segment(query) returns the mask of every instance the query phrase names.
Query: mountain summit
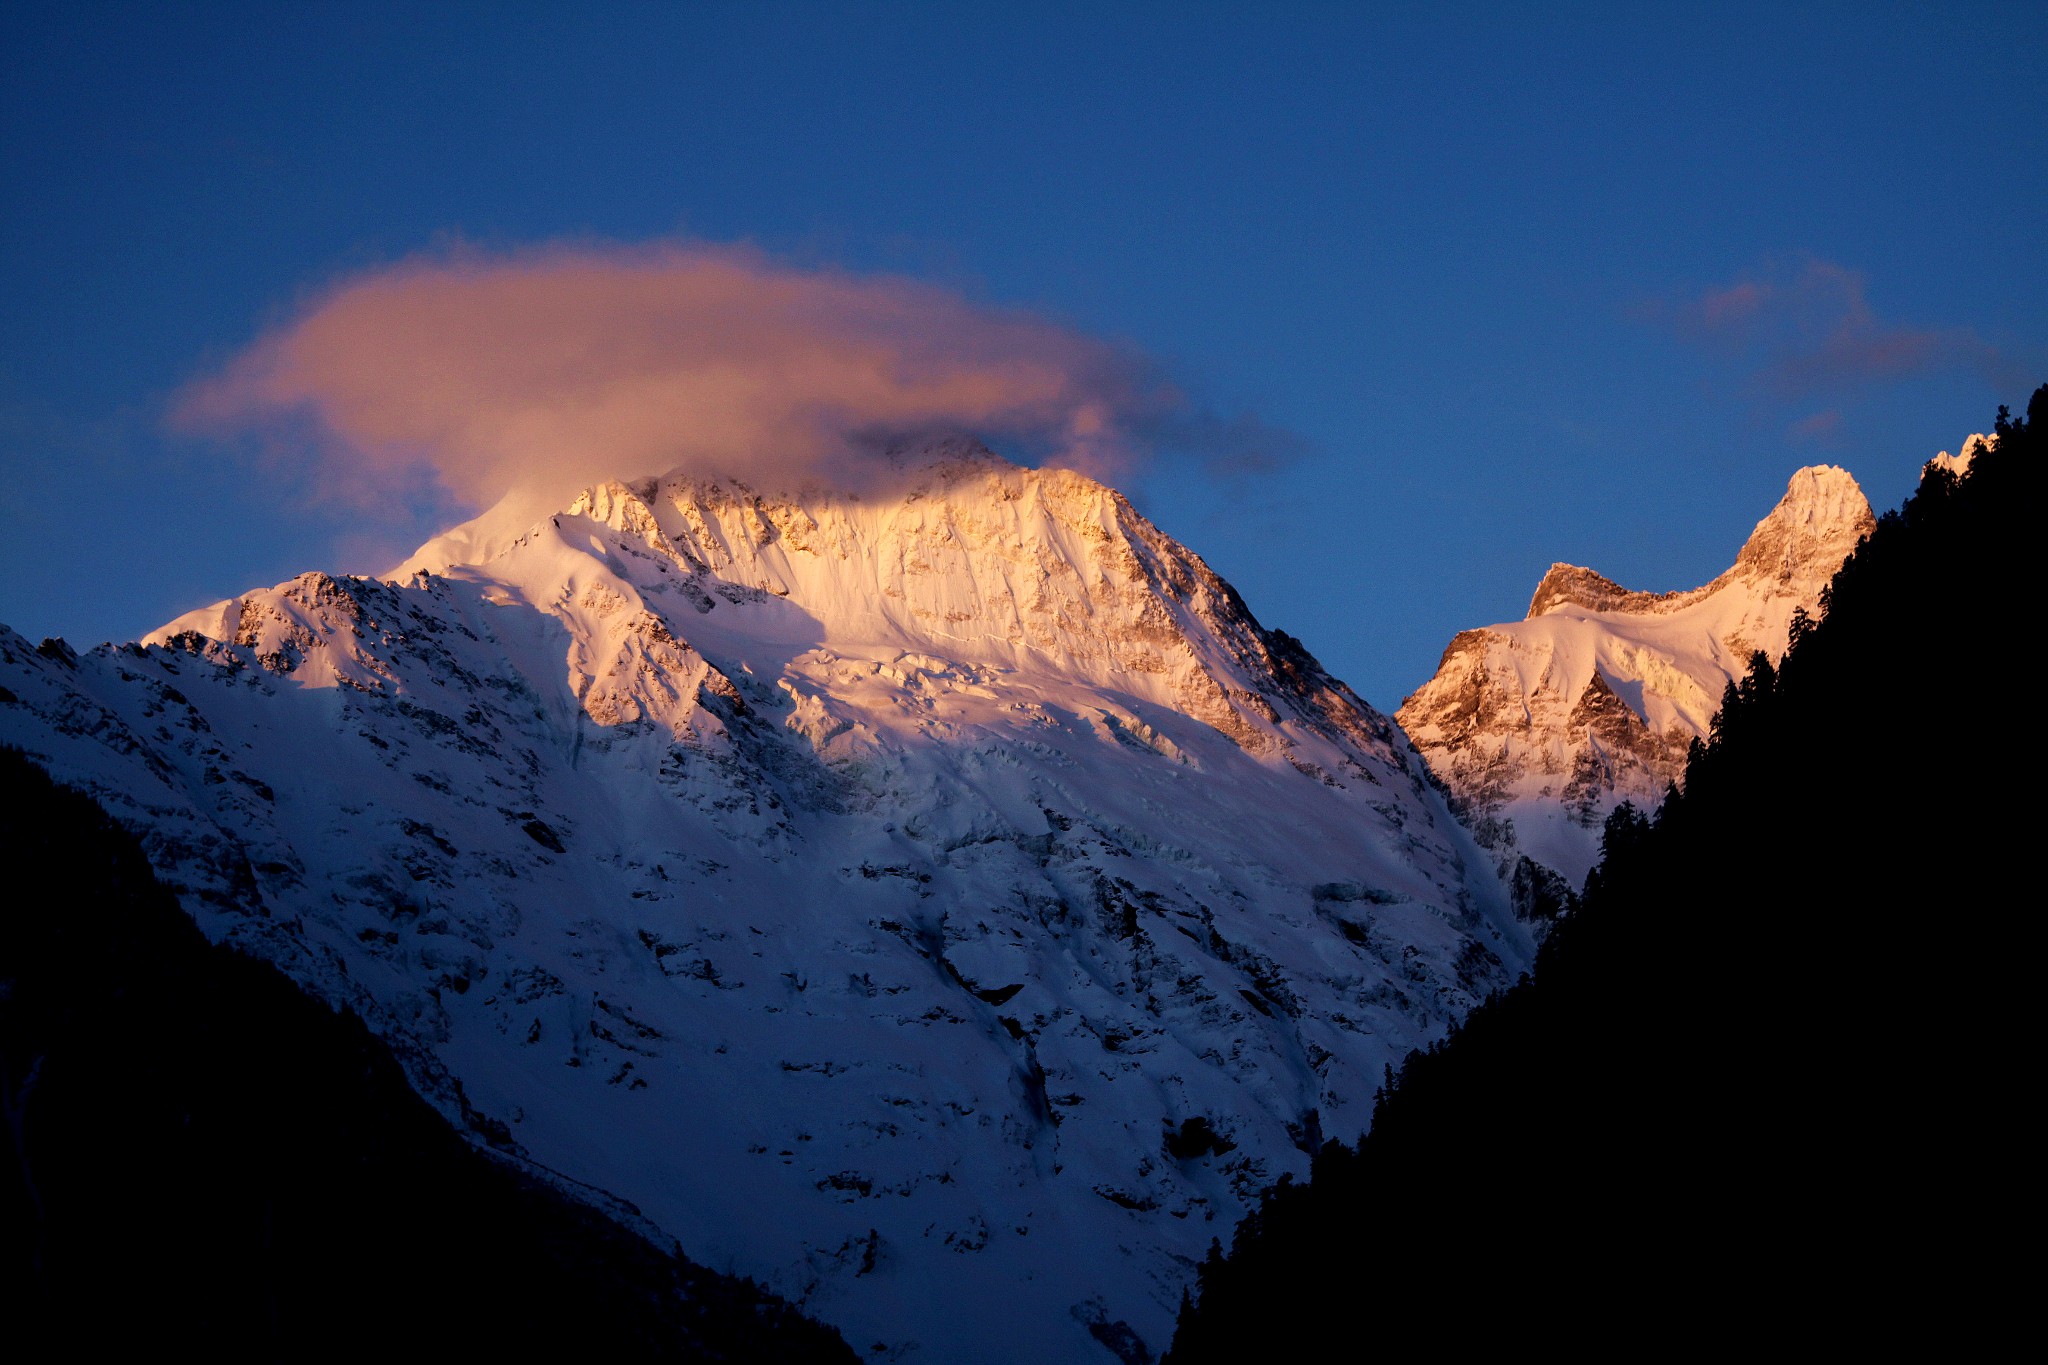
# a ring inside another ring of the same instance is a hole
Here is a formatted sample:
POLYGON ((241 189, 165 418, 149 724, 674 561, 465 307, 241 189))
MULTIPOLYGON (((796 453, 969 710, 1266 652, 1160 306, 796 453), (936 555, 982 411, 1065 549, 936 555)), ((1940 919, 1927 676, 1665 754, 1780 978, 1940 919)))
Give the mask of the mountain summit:
POLYGON ((537 524, 472 526, 423 547, 399 582, 312 574, 184 616, 141 643, 77 653, 0 631, 0 733, 128 823, 206 933, 275 961, 320 995, 353 1006, 407 1063, 416 1086, 485 1144, 676 1240, 697 1261, 762 1279, 876 1359, 1138 1361, 1162 1347, 1197 1260, 1265 1190, 1330 1137, 1362 1130, 1383 1071, 1521 972, 1532 950, 1483 854, 1455 822, 1399 732, 1114 491, 1073 472, 1022 469, 959 441, 913 451, 886 492, 773 495, 735 481, 674 478, 597 485, 537 524))
POLYGON ((1743 676, 1753 652, 1782 657, 1795 609, 1816 613, 1821 591, 1875 520, 1854 477, 1836 466, 1814 466, 1795 472, 1782 499, 1754 529, 1729 569, 1699 589, 1660 593, 1627 590, 1591 569, 1558 562, 1542 577, 1524 620, 1460 632, 1447 648, 1436 675, 1403 703, 1396 716, 1463 816, 1510 873, 1524 855, 1578 886, 1598 855, 1598 833, 1608 811, 1624 799, 1652 808, 1682 772, 1688 744, 1707 733, 1727 683, 1743 676))

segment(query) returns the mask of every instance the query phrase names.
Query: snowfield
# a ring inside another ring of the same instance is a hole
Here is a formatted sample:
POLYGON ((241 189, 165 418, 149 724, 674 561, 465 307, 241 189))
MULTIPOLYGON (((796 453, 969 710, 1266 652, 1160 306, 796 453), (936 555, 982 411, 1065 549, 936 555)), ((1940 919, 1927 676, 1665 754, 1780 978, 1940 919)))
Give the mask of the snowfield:
MULTIPOLYGON (((1485 855, 1450 815, 1403 736, 1113 491, 1072 472, 1025 470, 958 441, 906 456, 886 493, 773 496, 727 480, 604 484, 537 525, 481 521, 428 545, 390 581, 311 574, 192 613, 138 643, 77 654, 0 630, 0 733, 129 823, 207 933, 273 960, 320 995, 355 1007, 398 1051, 422 1091, 482 1140, 656 1227, 709 1266, 759 1277, 880 1361, 1136 1361, 1165 1348, 1181 1294, 1209 1245, 1325 1137, 1359 1133, 1382 1072, 1528 966, 1533 949, 1485 855)), ((1632 640, 1696 681, 1723 660, 1610 631, 1567 662, 1562 629, 1609 618, 1566 605, 1510 639, 1548 654, 1565 692, 1595 672, 1654 696, 1650 725, 1705 718, 1698 695, 1617 662, 1632 640)), ((1703 600, 1699 628, 1721 640, 1736 618, 1703 600)))

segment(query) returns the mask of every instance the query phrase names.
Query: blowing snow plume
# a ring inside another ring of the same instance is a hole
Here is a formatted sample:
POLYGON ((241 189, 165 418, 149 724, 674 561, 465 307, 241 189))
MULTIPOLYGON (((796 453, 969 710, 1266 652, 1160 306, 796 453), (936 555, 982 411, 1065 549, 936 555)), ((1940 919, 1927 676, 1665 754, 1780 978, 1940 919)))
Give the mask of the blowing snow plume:
POLYGON ((979 305, 944 289, 903 278, 798 270, 744 249, 667 245, 641 248, 555 248, 498 256, 466 251, 417 259, 343 280, 183 396, 172 420, 191 433, 258 432, 280 448, 311 452, 323 491, 371 497, 430 472, 449 492, 477 507, 511 500, 539 514, 585 483, 684 469, 780 485, 815 480, 857 485, 872 478, 874 453, 892 437, 962 431, 1101 472, 1141 453, 1143 431, 1186 420, 1181 397, 1135 354, 1027 314, 979 305))

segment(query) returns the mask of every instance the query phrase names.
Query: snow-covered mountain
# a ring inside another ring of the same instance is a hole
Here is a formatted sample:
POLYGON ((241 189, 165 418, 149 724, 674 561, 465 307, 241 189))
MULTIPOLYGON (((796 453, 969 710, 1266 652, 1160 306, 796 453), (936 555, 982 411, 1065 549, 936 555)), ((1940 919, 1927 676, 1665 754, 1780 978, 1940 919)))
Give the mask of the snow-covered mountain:
POLYGON ((1624 799, 1654 809, 1669 783, 1682 775, 1689 742, 1706 735, 1728 683, 1743 676, 1754 651, 1781 658, 1795 610, 1817 614, 1820 594, 1857 542, 1876 525, 1868 503, 1853 477, 1840 468, 1816 465, 1795 472, 1782 499, 1752 532, 1732 567, 1701 588, 1668 593, 1631 592, 1588 568, 1555 563, 1539 583, 1524 620, 1460 632, 1452 639, 1434 676, 1401 704, 1397 719, 1452 797, 1454 807, 1510 874, 1525 855, 1578 887, 1596 860, 1604 817, 1624 799))
POLYGON ((429 544, 395 582, 312 574, 193 613, 139 643, 85 653, 0 631, 0 734, 130 823, 200 924, 360 1011, 405 1059, 422 1091, 483 1139, 675 1237, 696 1260, 756 1277, 835 1326, 872 1359, 1136 1361, 1163 1347, 1193 1266, 1268 1184, 1304 1170, 1319 1139, 1361 1130, 1382 1071, 1528 965, 1532 944, 1492 872, 1399 734, 1283 633, 1262 629, 1229 586, 1109 489, 1074 473, 1021 469, 954 442, 906 458, 889 494, 766 496, 739 483, 680 479, 601 485, 529 528, 482 522, 429 544))
POLYGON ((1996 436, 1974 433, 1963 442, 1958 453, 1953 455, 1946 451, 1940 452, 1923 467, 1923 475, 1927 470, 1940 469, 1958 479, 1968 472, 1975 458, 1982 451, 1990 448, 1998 441, 1996 436))

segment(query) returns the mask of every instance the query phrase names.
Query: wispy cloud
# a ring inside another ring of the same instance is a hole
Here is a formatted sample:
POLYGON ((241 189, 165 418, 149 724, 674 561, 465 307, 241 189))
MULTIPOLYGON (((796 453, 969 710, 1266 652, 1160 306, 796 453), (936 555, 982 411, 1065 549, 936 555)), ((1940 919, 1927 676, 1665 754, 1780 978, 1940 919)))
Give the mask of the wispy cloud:
POLYGON ((1827 446, 1833 446, 1840 442, 1843 424, 1843 415, 1839 409, 1830 408, 1812 414, 1791 424, 1786 433, 1794 442, 1827 446))
POLYGON ((774 482, 865 480, 882 443, 909 434, 964 431, 1101 473, 1114 473, 1168 441, 1235 468, 1255 461, 1262 447, 1284 455, 1287 443, 1262 427, 1207 419, 1140 354, 1029 313, 992 307, 911 279, 793 268, 748 249, 682 244, 552 247, 500 255, 458 249, 344 279, 179 398, 172 419, 182 430, 220 435, 252 431, 310 459, 326 491, 374 496, 430 475, 464 500, 482 506, 516 490, 541 503, 591 479, 636 476, 678 467, 774 482))
POLYGON ((1861 273, 1832 262, 1808 258, 1795 267, 1762 273, 1688 298, 1655 301, 1642 309, 1644 318, 1743 367, 1759 396, 1789 403, 1808 401, 1874 382, 1891 381, 1947 369, 1974 369, 1998 385, 2012 368, 1996 347, 1969 329, 1916 327, 1881 319, 1869 300, 1866 280, 1861 273))

